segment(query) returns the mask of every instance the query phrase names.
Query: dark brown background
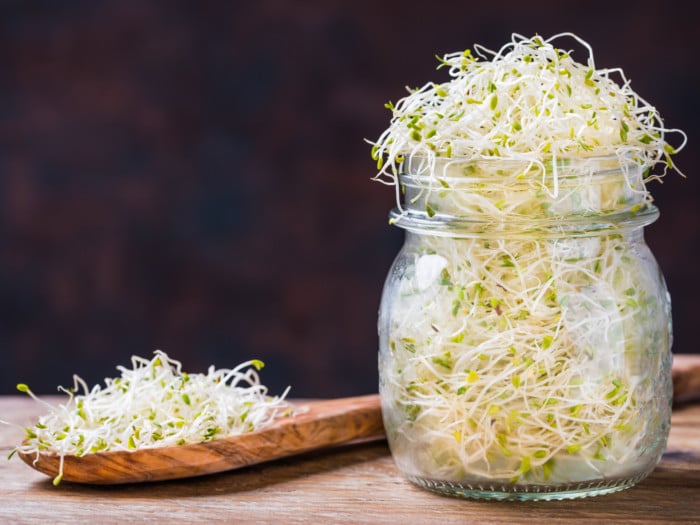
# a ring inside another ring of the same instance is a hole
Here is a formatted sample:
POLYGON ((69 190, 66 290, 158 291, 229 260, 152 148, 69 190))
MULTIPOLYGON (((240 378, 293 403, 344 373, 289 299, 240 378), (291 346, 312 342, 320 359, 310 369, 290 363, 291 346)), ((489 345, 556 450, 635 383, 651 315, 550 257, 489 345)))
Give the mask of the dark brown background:
POLYGON ((188 371, 203 371, 210 364, 226 368, 253 356, 267 362, 262 378, 275 393, 291 383, 294 396, 333 396, 365 393, 376 390, 376 316, 384 276, 402 241, 402 232, 386 224, 394 196, 391 189, 369 180, 375 170, 365 138, 376 138, 389 121, 383 103, 404 96, 404 88, 443 78, 433 55, 471 47, 476 41, 496 49, 515 31, 527 35, 574 31, 594 45, 598 66, 623 66, 636 90, 659 108, 668 126, 686 129, 691 145, 676 158, 688 179, 672 175, 653 187, 663 217, 646 234, 666 276, 674 302, 676 352, 697 351, 698 243, 698 70, 697 16, 668 1, 554 3, 538 1, 463 2, 331 1, 44 1, 0 1, 0 394, 13 393, 16 382, 27 382, 37 392, 50 393, 77 373, 92 383, 111 375, 134 354, 149 356, 156 347, 183 361, 188 371))

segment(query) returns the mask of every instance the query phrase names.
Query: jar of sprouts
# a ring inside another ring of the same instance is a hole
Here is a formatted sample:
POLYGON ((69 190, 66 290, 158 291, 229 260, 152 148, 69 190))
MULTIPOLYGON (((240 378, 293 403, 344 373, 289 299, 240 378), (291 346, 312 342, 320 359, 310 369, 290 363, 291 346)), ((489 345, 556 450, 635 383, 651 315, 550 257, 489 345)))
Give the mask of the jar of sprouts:
POLYGON ((641 165, 614 157, 562 159, 541 164, 519 161, 450 161, 432 166, 414 157, 400 177, 405 199, 403 209, 392 212, 393 223, 406 230, 406 241, 386 280, 380 311, 380 385, 387 435, 397 466, 414 482, 430 490, 465 496, 510 499, 549 499, 611 492, 631 485, 648 475, 661 457, 669 431, 671 410, 670 303, 662 276, 643 236, 643 228, 658 217, 658 209, 644 201, 641 165), (481 219, 492 206, 503 216, 501 223, 481 219))
POLYGON ((561 499, 609 493, 634 485, 652 471, 664 451, 670 425, 672 386, 670 301, 662 275, 644 239, 644 229, 659 216, 646 187, 657 164, 673 169, 670 157, 686 143, 683 132, 664 128, 657 113, 632 91, 627 80, 619 84, 611 76, 620 70, 595 69, 591 53, 585 65, 572 60, 570 51, 552 46, 554 38, 570 37, 590 51, 586 42, 568 33, 545 40, 518 36, 500 50, 456 53, 440 58, 440 66, 448 67, 453 80, 440 84, 430 82, 388 108, 392 111, 391 125, 372 146, 380 179, 396 186, 397 204, 389 222, 405 230, 405 242, 386 279, 379 314, 379 386, 388 441, 397 466, 412 482, 431 491, 465 497, 518 500, 561 499), (681 133, 684 143, 674 150, 664 138, 668 131, 681 133))

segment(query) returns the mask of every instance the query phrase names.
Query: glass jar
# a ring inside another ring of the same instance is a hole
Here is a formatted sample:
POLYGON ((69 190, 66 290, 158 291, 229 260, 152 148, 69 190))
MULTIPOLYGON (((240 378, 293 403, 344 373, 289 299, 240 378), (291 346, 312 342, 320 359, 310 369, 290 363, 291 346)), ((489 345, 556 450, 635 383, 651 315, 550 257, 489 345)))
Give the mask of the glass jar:
POLYGON ((399 180, 404 203, 391 213, 391 222, 406 230, 406 240, 386 279, 379 315, 380 354, 379 359, 380 389, 385 426, 394 461, 408 479, 427 490, 463 497, 515 500, 563 499, 610 493, 632 486, 650 473, 663 453, 669 432, 672 394, 670 300, 659 268, 643 237, 643 228, 659 217, 646 192, 642 165, 629 158, 615 156, 538 162, 494 160, 486 161, 407 159, 399 180))

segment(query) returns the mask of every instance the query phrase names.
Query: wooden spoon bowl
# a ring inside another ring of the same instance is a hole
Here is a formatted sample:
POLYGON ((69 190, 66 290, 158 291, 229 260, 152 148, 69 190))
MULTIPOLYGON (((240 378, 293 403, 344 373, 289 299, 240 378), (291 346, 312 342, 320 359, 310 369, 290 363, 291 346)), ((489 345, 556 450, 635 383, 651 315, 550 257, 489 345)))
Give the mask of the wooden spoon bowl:
MULTIPOLYGON (((372 440, 384 438, 379 396, 375 395, 307 402, 295 405, 296 415, 284 417, 257 431, 195 444, 137 449, 133 451, 116 451, 86 454, 82 456, 66 455, 64 459, 62 480, 90 484, 117 484, 178 479, 221 472, 356 440, 372 440)), ((54 453, 18 453, 22 460, 34 469, 55 478, 60 472, 60 456, 54 453)))

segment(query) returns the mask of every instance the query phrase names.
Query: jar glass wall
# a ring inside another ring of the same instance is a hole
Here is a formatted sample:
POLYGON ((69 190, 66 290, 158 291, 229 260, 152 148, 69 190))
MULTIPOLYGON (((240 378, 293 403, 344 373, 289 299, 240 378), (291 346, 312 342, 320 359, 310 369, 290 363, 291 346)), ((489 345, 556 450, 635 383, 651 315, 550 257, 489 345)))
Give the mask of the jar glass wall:
POLYGON ((393 222, 407 230, 405 243, 388 274, 380 309, 380 394, 389 444, 398 467, 411 481, 429 490, 466 497, 502 499, 560 499, 613 492, 632 485, 649 474, 663 454, 670 426, 671 401, 670 300, 657 265, 643 238, 643 228, 659 216, 643 191, 642 166, 616 158, 566 159, 545 165, 526 162, 451 162, 430 166, 418 160, 408 165, 402 179, 404 205, 392 213, 393 222))

